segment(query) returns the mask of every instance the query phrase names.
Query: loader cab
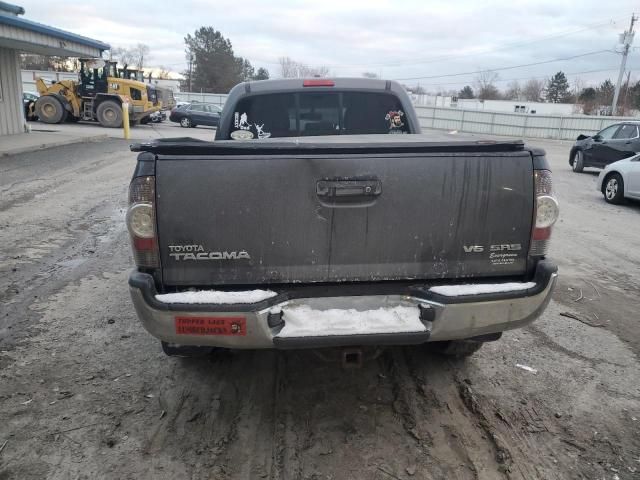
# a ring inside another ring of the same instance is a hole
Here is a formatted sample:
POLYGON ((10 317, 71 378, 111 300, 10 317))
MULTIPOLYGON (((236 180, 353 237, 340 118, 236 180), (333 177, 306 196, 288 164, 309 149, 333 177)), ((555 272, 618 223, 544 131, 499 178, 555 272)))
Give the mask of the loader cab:
POLYGON ((109 77, 117 77, 117 71, 115 62, 111 62, 100 59, 80 59, 79 88, 79 94, 84 97, 93 97, 100 93, 107 93, 109 88, 108 81, 109 77))
POLYGON ((143 72, 139 70, 134 68, 129 68, 126 64, 123 68, 118 68, 118 76, 123 79, 139 81, 144 83, 144 77, 143 72))

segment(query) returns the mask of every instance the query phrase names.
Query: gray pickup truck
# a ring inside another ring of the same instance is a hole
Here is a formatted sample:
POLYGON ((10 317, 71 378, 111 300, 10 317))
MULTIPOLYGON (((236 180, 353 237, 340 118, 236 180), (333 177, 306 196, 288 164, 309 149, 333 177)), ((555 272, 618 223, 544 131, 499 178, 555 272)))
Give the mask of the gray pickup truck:
POLYGON ((544 311, 556 282, 557 267, 545 257, 558 207, 545 154, 518 141, 434 142, 419 133, 418 119, 405 92, 397 83, 374 80, 311 79, 245 83, 233 88, 224 110, 215 143, 179 138, 132 146, 140 154, 130 187, 127 221, 136 267, 129 277, 131 296, 141 322, 171 356, 205 353, 216 347, 236 349, 345 347, 349 361, 360 362, 360 346, 429 343, 441 351, 461 356, 473 353, 485 342, 499 339, 503 331, 527 325, 544 311))

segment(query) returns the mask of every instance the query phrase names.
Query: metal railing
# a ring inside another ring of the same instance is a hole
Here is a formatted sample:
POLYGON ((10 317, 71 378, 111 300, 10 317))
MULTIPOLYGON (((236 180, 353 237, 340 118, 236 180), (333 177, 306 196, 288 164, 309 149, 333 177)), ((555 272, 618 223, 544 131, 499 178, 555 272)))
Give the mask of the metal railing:
POLYGON ((421 127, 426 128, 504 136, 530 138, 544 138, 568 140, 573 140, 580 134, 594 134, 609 125, 623 121, 638 120, 632 117, 622 117, 574 115, 570 116, 526 114, 458 109, 456 108, 415 106, 419 118, 421 127))

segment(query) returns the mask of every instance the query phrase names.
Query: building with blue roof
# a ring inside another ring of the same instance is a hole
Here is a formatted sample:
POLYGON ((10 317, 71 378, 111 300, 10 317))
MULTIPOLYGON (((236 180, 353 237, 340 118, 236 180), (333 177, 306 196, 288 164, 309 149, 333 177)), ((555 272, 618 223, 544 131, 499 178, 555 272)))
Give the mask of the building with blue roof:
POLYGON ((103 51, 111 49, 108 44, 63 30, 29 20, 22 16, 26 13, 22 7, 0 1, 0 136, 20 133, 24 132, 25 127, 24 110, 22 95, 22 85, 20 71, 20 53, 29 53, 54 56, 71 57, 100 58, 103 51))

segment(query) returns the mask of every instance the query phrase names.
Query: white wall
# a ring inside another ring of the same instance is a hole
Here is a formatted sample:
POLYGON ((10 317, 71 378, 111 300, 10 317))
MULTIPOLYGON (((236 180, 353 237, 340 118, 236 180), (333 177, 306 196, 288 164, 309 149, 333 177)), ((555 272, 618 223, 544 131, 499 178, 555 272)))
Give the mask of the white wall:
POLYGON ((417 106, 416 110, 419 118, 421 127, 491 135, 500 135, 519 138, 545 138, 575 140, 579 134, 591 135, 612 124, 622 121, 635 119, 630 117, 589 116, 583 115, 546 115, 483 111, 479 110, 465 110, 457 108, 450 108, 417 106))
POLYGON ((18 134, 24 132, 24 117, 22 95, 22 89, 19 72, 19 59, 18 52, 12 49, 0 48, 0 135, 18 134))
POLYGON ((458 99, 456 103, 451 96, 419 95, 411 95, 415 105, 456 108, 467 110, 478 110, 498 112, 515 113, 563 115, 568 115, 580 113, 580 106, 573 104, 550 103, 508 100, 486 100, 482 101, 478 99, 458 99))
POLYGON ((58 72, 52 71, 30 70, 21 70, 21 76, 23 89, 24 91, 37 93, 36 84, 36 79, 40 77, 48 84, 63 80, 78 80, 78 74, 73 72, 58 72))
POLYGON ((228 95, 226 94, 212 94, 208 93, 186 92, 179 92, 174 95, 178 101, 194 101, 198 102, 215 104, 223 107, 228 95))

